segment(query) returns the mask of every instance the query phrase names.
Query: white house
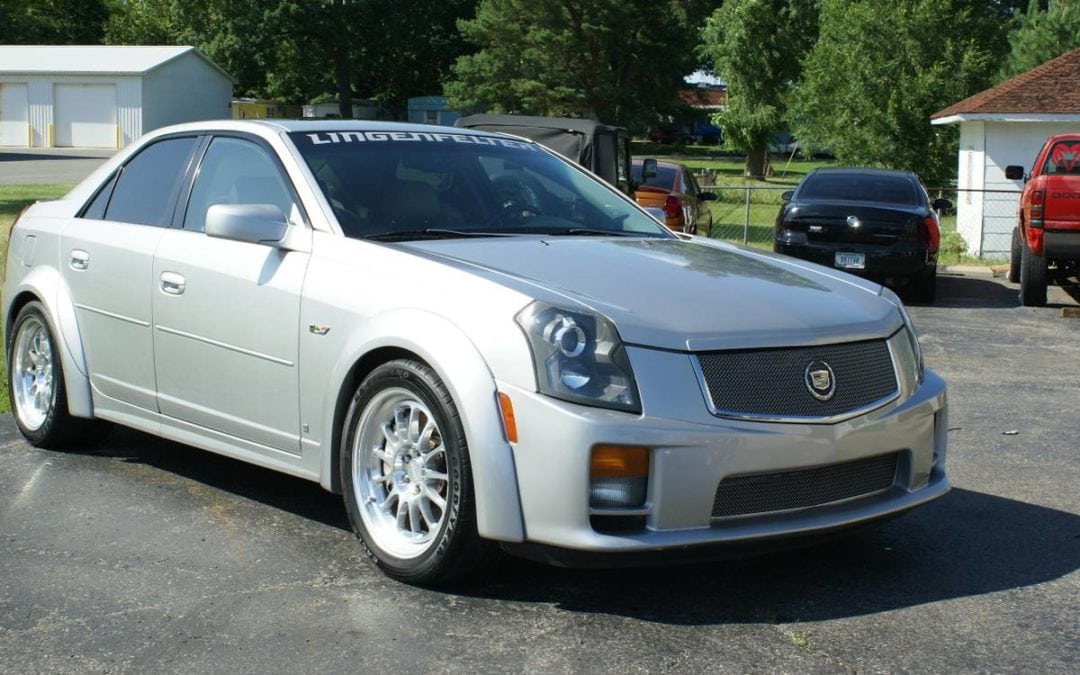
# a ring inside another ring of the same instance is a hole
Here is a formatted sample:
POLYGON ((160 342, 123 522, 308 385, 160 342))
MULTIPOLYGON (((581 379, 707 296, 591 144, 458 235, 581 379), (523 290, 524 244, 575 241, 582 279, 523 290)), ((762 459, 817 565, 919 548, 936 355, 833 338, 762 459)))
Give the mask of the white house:
POLYGON ((1080 48, 1047 62, 1034 69, 961 101, 932 115, 931 122, 935 125, 960 124, 957 208, 957 229, 966 242, 970 253, 984 257, 1003 257, 1009 254, 1011 231, 1016 224, 1018 198, 1024 182, 1005 179, 1004 169, 1009 165, 1022 165, 1029 172, 1037 153, 1048 136, 1068 132, 1080 132, 1080 48))
POLYGON ((120 148, 150 130, 173 123, 231 117, 230 104, 234 79, 203 54, 191 46, 0 46, 0 146, 33 147, 95 147, 120 148))

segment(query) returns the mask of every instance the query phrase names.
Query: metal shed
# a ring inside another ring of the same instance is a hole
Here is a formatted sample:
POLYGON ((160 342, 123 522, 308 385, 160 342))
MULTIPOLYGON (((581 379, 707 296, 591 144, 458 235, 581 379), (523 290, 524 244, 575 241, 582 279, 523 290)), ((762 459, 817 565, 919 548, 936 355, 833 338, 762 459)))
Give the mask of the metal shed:
POLYGON ((95 147, 120 148, 150 130, 170 124, 206 119, 229 118, 234 79, 193 46, 0 46, 0 146, 31 147, 95 147))

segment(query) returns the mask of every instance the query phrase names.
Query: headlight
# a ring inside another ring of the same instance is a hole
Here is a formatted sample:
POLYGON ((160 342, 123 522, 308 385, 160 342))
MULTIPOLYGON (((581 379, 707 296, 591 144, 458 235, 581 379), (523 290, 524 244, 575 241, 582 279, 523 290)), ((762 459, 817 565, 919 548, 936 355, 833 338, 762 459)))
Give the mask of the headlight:
POLYGON ((530 344, 540 391, 549 396, 578 403, 637 413, 642 411, 631 367, 615 326, 604 317, 580 311, 565 309, 535 301, 516 316, 530 344))
POLYGON ((881 295, 897 306, 904 324, 905 335, 915 362, 909 365, 903 362, 902 367, 912 367, 916 386, 921 385, 923 381, 925 371, 923 355, 916 331, 911 319, 899 297, 889 289, 883 288, 881 295))

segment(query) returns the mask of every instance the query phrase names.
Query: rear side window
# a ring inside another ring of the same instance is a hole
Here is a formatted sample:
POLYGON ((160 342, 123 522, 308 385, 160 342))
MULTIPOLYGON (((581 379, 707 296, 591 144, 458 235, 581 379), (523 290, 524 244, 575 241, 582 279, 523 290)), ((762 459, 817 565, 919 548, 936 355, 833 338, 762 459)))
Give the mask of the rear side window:
POLYGON ((1042 174, 1080 174, 1080 141, 1058 141, 1050 150, 1043 168, 1042 174))
POLYGON ((156 226, 168 226, 171 220, 173 204, 180 184, 197 143, 197 138, 172 138, 153 143, 144 149, 126 164, 116 181, 104 215, 106 220, 156 226))
POLYGON ((820 173, 806 178, 799 191, 799 198, 826 201, 856 201, 879 202, 904 205, 914 205, 918 204, 915 186, 908 178, 900 177, 846 173, 820 173))

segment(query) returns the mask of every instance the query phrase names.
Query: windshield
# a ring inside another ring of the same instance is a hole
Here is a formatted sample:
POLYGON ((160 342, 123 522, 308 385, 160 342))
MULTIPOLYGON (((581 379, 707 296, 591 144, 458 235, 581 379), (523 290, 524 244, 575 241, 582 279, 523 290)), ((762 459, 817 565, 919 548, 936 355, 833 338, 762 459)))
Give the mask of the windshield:
POLYGON ((356 238, 404 239, 437 236, 552 234, 670 237, 666 230, 603 183, 531 143, 491 136, 418 132, 322 131, 290 134, 332 208, 345 235, 356 238))
POLYGON ((816 173, 807 177, 799 190, 798 199, 830 201, 863 201, 915 206, 918 202, 914 184, 904 176, 894 176, 837 172, 816 173))

